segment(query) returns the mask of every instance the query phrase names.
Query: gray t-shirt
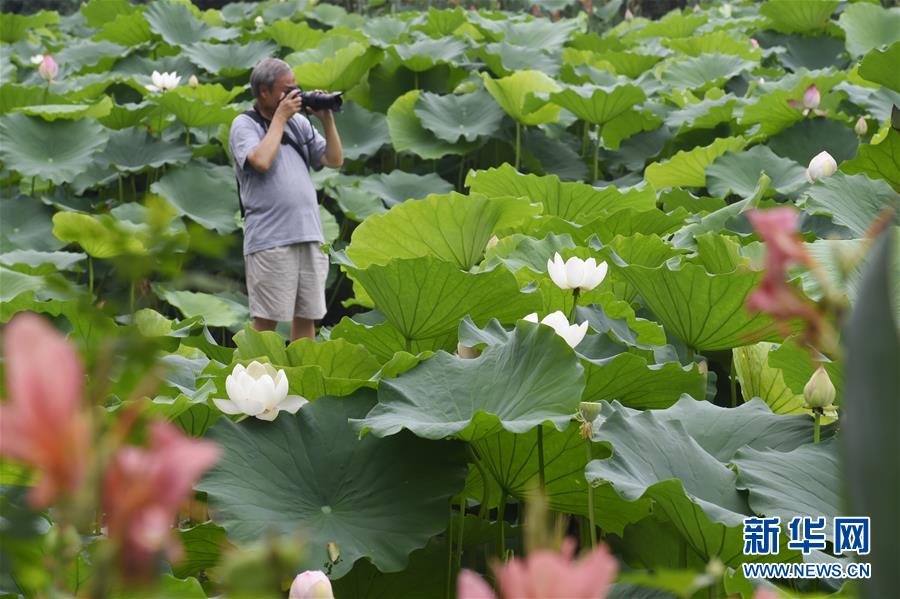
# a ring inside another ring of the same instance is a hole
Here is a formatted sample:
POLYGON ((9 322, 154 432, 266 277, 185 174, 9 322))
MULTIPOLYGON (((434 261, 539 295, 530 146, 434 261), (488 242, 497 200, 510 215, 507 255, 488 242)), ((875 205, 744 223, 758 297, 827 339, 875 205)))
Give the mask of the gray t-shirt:
MULTIPOLYGON (((266 133, 263 127, 248 116, 241 114, 232 121, 229 143, 235 169, 240 185, 241 200, 245 209, 244 224, 244 255, 271 248, 307 241, 325 242, 316 193, 306 164, 294 148, 286 144, 280 145, 275 158, 267 172, 260 173, 247 160, 247 156, 260 142, 266 133)), ((293 130, 287 123, 283 134, 294 138, 293 131, 298 130, 303 138, 297 141, 302 146, 306 141, 311 167, 317 170, 322 168, 321 159, 326 149, 326 140, 303 115, 295 114, 293 130)))

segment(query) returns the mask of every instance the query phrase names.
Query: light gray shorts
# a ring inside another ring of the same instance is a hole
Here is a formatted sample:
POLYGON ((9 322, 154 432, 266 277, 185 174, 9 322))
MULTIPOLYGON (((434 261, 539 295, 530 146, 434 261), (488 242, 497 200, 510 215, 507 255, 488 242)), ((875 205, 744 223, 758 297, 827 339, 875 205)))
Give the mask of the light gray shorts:
POLYGON ((329 258, 321 249, 319 241, 310 241, 272 248, 255 252, 245 256, 246 281, 248 290, 250 316, 276 321, 290 321, 295 317, 317 320, 326 316, 325 285, 329 268, 329 258))

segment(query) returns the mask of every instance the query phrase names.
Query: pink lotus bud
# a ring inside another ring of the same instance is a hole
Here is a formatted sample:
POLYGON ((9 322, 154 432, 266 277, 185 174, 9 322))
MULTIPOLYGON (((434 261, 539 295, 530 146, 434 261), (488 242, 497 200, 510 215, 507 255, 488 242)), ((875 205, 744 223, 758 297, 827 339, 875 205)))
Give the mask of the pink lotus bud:
POLYGON ((750 43, 752 47, 756 49, 760 49, 760 45, 758 41, 754 38, 750 38, 750 43))
POLYGON ((49 55, 45 55, 42 62, 38 68, 39 75, 44 79, 48 81, 52 81, 58 73, 58 66, 53 57, 49 55))
POLYGON ((307 570, 297 575, 292 583, 289 594, 289 599, 333 599, 333 593, 330 581, 326 575, 321 571, 307 570))
POLYGON ((806 90, 803 97, 803 106, 808 109, 813 109, 817 108, 821 100, 820 93, 815 84, 811 84, 806 90))
POLYGON ((624 16, 625 20, 631 20, 635 17, 630 9, 626 9, 624 16))
POLYGON ((867 133, 868 129, 867 123, 864 117, 860 117, 855 125, 854 130, 859 136, 863 136, 867 133))

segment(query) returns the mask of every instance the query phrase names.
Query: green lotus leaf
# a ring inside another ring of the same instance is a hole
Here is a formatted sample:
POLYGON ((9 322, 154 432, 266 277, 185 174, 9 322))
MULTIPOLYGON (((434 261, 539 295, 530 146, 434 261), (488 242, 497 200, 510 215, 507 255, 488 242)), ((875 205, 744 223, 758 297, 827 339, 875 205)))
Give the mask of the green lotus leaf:
POLYGON ((151 185, 151 191, 161 196, 174 206, 178 213, 188 217, 207 228, 215 230, 220 233, 229 233, 237 228, 235 215, 237 191, 232 169, 228 167, 191 163, 182 168, 168 171, 162 178, 151 185))
POLYGON ((839 172, 832 176, 821 179, 807 190, 806 210, 814 213, 830 215, 834 222, 846 226, 859 238, 863 238, 886 209, 893 209, 893 224, 900 224, 900 195, 887 183, 879 179, 872 179, 865 174, 849 175, 839 172))
POLYGON ((0 115, 9 112, 17 107, 38 105, 44 103, 65 103, 66 99, 53 93, 48 93, 47 87, 35 87, 18 85, 13 83, 6 83, 7 79, 4 76, 4 82, 0 87, 0 115))
POLYGON ((421 92, 413 111, 424 127, 441 140, 453 144, 463 139, 468 142, 473 142, 479 137, 492 136, 500 127, 504 113, 484 90, 479 89, 472 93, 459 95, 455 94, 441 95, 428 92, 421 92))
POLYGON ((686 55, 695 57, 703 55, 720 54, 736 55, 748 60, 756 62, 760 61, 761 51, 752 46, 748 37, 737 35, 732 31, 716 30, 711 32, 684 38, 662 40, 662 44, 686 55))
POLYGON ((34 117, 39 117, 47 121, 54 121, 58 119, 68 120, 89 119, 97 119, 107 116, 111 111, 113 104, 110 96, 105 96, 102 100, 92 104, 50 104, 19 107, 13 110, 34 117))
POLYGON ((172 90, 172 93, 191 100, 195 100, 214 105, 229 104, 238 96, 246 90, 248 86, 242 86, 238 85, 228 88, 219 83, 213 84, 200 84, 196 87, 192 87, 188 85, 181 85, 172 90))
POLYGON ((289 55, 289 61, 294 68, 294 72, 299 86, 305 89, 321 89, 329 91, 346 91, 356 85, 381 58, 382 50, 359 43, 353 43, 339 48, 326 39, 314 52, 318 55, 311 55, 292 61, 289 55))
POLYGON ((409 27, 409 24, 403 20, 389 16, 368 17, 362 29, 372 44, 384 47, 401 39, 409 27))
POLYGON ((558 55, 552 55, 537 46, 523 46, 511 44, 505 41, 494 43, 486 44, 478 48, 478 53, 494 74, 500 77, 508 76, 520 70, 531 69, 542 72, 549 76, 554 77, 559 73, 561 65, 558 55))
POLYGON ((514 276, 504 269, 475 274, 464 272, 455 265, 430 256, 410 259, 396 259, 385 265, 373 265, 363 270, 351 267, 346 267, 352 278, 362 286, 388 320, 408 339, 428 339, 456 330, 460 319, 469 314, 475 322, 481 322, 493 317, 503 322, 510 322, 536 310, 541 300, 535 293, 521 293, 514 276))
POLYGON ((672 362, 661 364, 651 364, 645 359, 635 354, 626 352, 603 358, 582 359, 585 370, 585 389, 582 397, 582 401, 616 400, 627 406, 644 409, 669 407, 685 394, 697 397, 704 397, 706 385, 706 377, 699 372, 696 364, 685 366, 672 362))
POLYGON ((446 527, 449 499, 463 487, 466 471, 462 445, 430 442, 404 434, 383 440, 371 434, 359 440, 347 420, 363 416, 374 402, 367 393, 349 398, 322 398, 305 406, 294 415, 283 413, 272 423, 252 419, 236 424, 222 417, 206 434, 224 448, 224 455, 197 487, 209 495, 212 518, 227 530, 229 538, 241 543, 262 537, 269 531, 288 534, 298 528, 305 530, 308 547, 324 556, 327 543, 334 542, 340 547, 341 560, 334 565, 330 575, 340 578, 361 558, 368 558, 382 572, 396 572, 406 568, 408 555, 446 527))
POLYGON ((682 133, 696 129, 707 129, 714 128, 721 123, 731 122, 733 113, 740 100, 729 93, 719 98, 703 100, 673 111, 666 116, 665 123, 682 133))
POLYGON ((190 576, 198 576, 201 572, 212 568, 220 562, 223 551, 234 548, 233 544, 229 542, 225 529, 211 522, 207 522, 190 527, 178 529, 178 537, 183 547, 184 553, 182 558, 173 564, 173 574, 180 579, 190 576))
POLYGON ((0 301, 8 303, 26 294, 32 298, 36 293, 41 300, 64 300, 72 298, 72 293, 68 290, 71 286, 60 274, 42 275, 31 275, 0 265, 0 301))
POLYGON ((64 244, 55 238, 52 234, 53 225, 52 218, 54 211, 34 198, 25 195, 15 196, 10 193, 10 197, 0 198, 0 251, 5 252, 16 250, 33 250, 50 252, 60 249, 64 244))
POLYGON ((756 63, 735 55, 715 53, 681 59, 667 66, 663 72, 661 82, 676 88, 701 89, 708 89, 714 87, 719 87, 726 81, 746 70, 752 69, 756 63))
POLYGON ((540 175, 555 175, 566 181, 584 181, 590 179, 588 168, 577 149, 579 144, 573 135, 566 133, 561 133, 559 139, 536 127, 531 127, 521 131, 522 135, 521 144, 523 167, 540 175))
POLYGON ((561 48, 569 39, 572 34, 579 30, 583 30, 583 22, 579 19, 563 19, 556 21, 545 19, 518 20, 514 19, 501 19, 497 20, 485 18, 477 14, 469 14, 470 20, 495 41, 504 40, 511 44, 526 47, 535 47, 551 49, 561 48))
POLYGON ((769 353, 768 361, 770 366, 781 371, 784 382, 795 395, 802 396, 803 390, 816 368, 820 365, 824 367, 836 389, 836 395, 835 404, 840 406, 843 402, 845 382, 844 377, 844 364, 839 361, 814 361, 813 355, 806 345, 794 338, 790 338, 769 353))
POLYGON ((633 85, 627 84, 616 86, 606 87, 590 85, 574 86, 569 86, 561 91, 550 95, 550 99, 555 103, 572 112, 581 119, 595 125, 602 125, 630 110, 636 105, 644 101, 646 97, 642 89, 633 85))
POLYGON ((143 129, 131 128, 114 131, 110 134, 109 142, 99 159, 104 160, 120 171, 127 172, 140 172, 148 168, 158 168, 166 164, 182 164, 188 162, 192 156, 191 150, 182 144, 160 140, 152 137, 143 129))
POLYGON ((107 214, 95 216, 73 212, 57 212, 53 217, 53 235, 62 241, 79 244, 86 253, 96 258, 107 258, 125 255, 147 255, 149 242, 145 231, 143 235, 135 234, 140 232, 138 228, 118 220, 107 214))
POLYGON ((444 196, 431 195, 422 200, 397 205, 386 214, 372 216, 354 230, 347 255, 360 269, 375 264, 384 265, 396 258, 411 258, 432 255, 467 271, 480 260, 486 245, 494 231, 511 226, 538 213, 540 209, 522 198, 487 198, 478 194, 467 196, 455 193, 444 196))
POLYGON ((60 66, 60 71, 67 77, 72 74, 86 72, 106 72, 126 50, 123 46, 107 41, 76 40, 67 44, 65 48, 54 57, 60 66))
POLYGON ((542 202, 544 207, 544 214, 557 216, 575 222, 588 222, 604 213, 611 214, 624 209, 647 210, 655 208, 656 202, 655 194, 650 190, 632 190, 621 192, 611 185, 601 189, 583 183, 563 182, 556 176, 523 175, 508 163, 499 167, 471 172, 467 175, 466 184, 472 193, 479 193, 490 197, 515 196, 526 197, 532 202, 542 202))
POLYGON ((0 41, 8 43, 13 43, 27 38, 31 31, 50 25, 58 23, 60 19, 59 14, 53 11, 42 10, 29 15, 25 15, 10 13, 2 13, 2 18, 0 18, 0 41))
POLYGON ((168 44, 177 47, 182 47, 199 42, 203 39, 205 30, 207 26, 195 16, 185 4, 166 0, 161 1, 150 4, 144 15, 153 32, 160 35, 168 44))
POLYGON ((389 173, 380 173, 360 179, 359 184, 360 188, 379 197, 389 209, 410 199, 420 199, 432 194, 448 194, 453 190, 453 186, 436 174, 431 173, 419 175, 396 170, 389 173))
POLYGON ((607 51, 594 54, 591 59, 591 63, 601 68, 604 62, 612 65, 616 74, 623 75, 629 78, 634 79, 648 71, 655 65, 662 60, 662 56, 624 51, 620 52, 612 51, 607 51))
POLYGON ((664 162, 651 164, 646 168, 644 175, 647 181, 656 189, 679 186, 706 187, 706 178, 705 169, 719 157, 729 151, 736 152, 740 151, 748 143, 743 137, 728 137, 718 139, 706 146, 699 146, 690 150, 679 151, 670 159, 664 162))
POLYGON ((123 129, 137 126, 157 108, 153 105, 148 103, 141 103, 137 104, 128 104, 114 105, 109 114, 98 119, 101 124, 110 129, 123 129))
POLYGON ((772 151, 779 155, 804 165, 808 165, 812 158, 822 151, 828 151, 839 164, 853 157, 856 153, 859 140, 849 125, 838 121, 817 118, 800 121, 770 138, 767 144, 772 151))
MULTIPOLYGON (((643 132, 651 132, 657 129, 663 120, 646 111, 626 111, 605 124, 602 129, 601 136, 604 146, 611 150, 618 150, 623 141, 632 138, 643 132)), ((640 168, 642 168, 647 159, 657 155, 662 148, 663 142, 657 142, 660 144, 647 154, 639 154, 640 168)), ((649 141, 656 144, 658 139, 665 139, 668 134, 663 129, 658 136, 650 136, 649 141)), ((631 150, 637 154, 645 149, 639 146, 637 150, 631 150)), ((644 142, 648 139, 645 135, 644 142)))
POLYGON ((779 81, 773 89, 769 89, 753 103, 747 103, 739 122, 742 126, 751 127, 759 124, 759 133, 769 137, 799 122, 814 123, 823 121, 823 119, 810 119, 805 121, 801 110, 794 108, 789 104, 789 100, 801 100, 804 92, 810 85, 815 84, 823 97, 838 83, 844 78, 843 74, 828 70, 824 70, 802 75, 798 74, 795 78, 786 77, 779 81))
POLYGON ((338 184, 329 187, 329 195, 333 196, 344 215, 348 218, 358 222, 363 222, 371 216, 386 213, 387 209, 377 196, 355 185, 348 185, 338 184))
MULTIPOLYGON (((375 155, 381 147, 391 142, 388 125, 385 115, 367 110, 355 102, 344 103, 341 112, 333 114, 337 128, 340 132, 344 154, 347 159, 354 160, 375 155)), ((319 124, 316 118, 316 124, 318 129, 319 124)))
MULTIPOLYGON (((691 550, 705 562, 714 557, 731 566, 747 561, 792 561, 798 553, 786 550, 786 535, 782 535, 781 550, 777 556, 743 556, 742 519, 752 514, 746 498, 737 491, 735 473, 704 448, 703 443, 692 437, 681 420, 664 420, 657 411, 645 411, 629 416, 621 409, 614 409, 594 430, 594 440, 612 445, 612 457, 604 460, 594 460, 587 464, 586 475, 589 484, 601 487, 610 485, 622 502, 633 503, 650 499, 654 501, 654 511, 668 520, 691 550)), ((711 435, 725 438, 716 427, 708 427, 708 419, 704 424, 711 435)))
POLYGON ((683 260, 679 263, 650 267, 626 263, 614 254, 613 261, 622 277, 636 288, 646 304, 667 328, 695 350, 728 349, 764 340, 779 340, 774 320, 764 313, 749 314, 744 305, 749 294, 757 287, 763 276, 762 272, 749 270, 742 262, 730 262, 721 246, 711 245, 706 248, 702 247, 696 263, 683 260), (729 262, 714 269, 709 261, 705 267, 702 261, 712 258, 729 262))
POLYGON ((742 152, 729 152, 718 158, 705 169, 708 189, 710 193, 716 196, 724 197, 732 193, 746 198, 754 195, 760 176, 763 172, 772 179, 771 188, 780 193, 786 195, 795 192, 807 184, 805 167, 791 160, 779 157, 766 146, 760 145, 742 152))
POLYGON ((458 62, 467 46, 464 42, 450 38, 435 39, 424 37, 409 43, 392 45, 389 50, 400 62, 405 67, 416 72, 425 71, 441 63, 453 63, 458 62))
POLYGON ((90 0, 81 5, 80 11, 84 16, 88 24, 94 28, 98 28, 105 24, 114 20, 122 15, 127 15, 135 13, 135 7, 131 6, 127 0, 90 0))
POLYGON ((642 27, 629 34, 633 39, 644 39, 656 37, 670 38, 683 38, 692 36, 697 29, 706 23, 709 17, 703 14, 693 15, 687 15, 673 11, 657 21, 645 21, 642 27))
POLYGON ((493 247, 487 249, 482 264, 482 269, 493 269, 497 264, 501 263, 511 272, 515 273, 524 267, 535 273, 546 273, 547 261, 553 258, 554 253, 577 247, 570 234, 557 235, 549 232, 541 239, 518 233, 501 238, 493 247))
POLYGON ((412 90, 397 98, 387 111, 387 122, 391 138, 395 151, 399 152, 410 151, 425 159, 437 159, 449 154, 463 155, 477 148, 477 142, 465 142, 449 143, 437 137, 423 126, 415 111, 421 92, 417 90, 412 90))
POLYGON ((676 230, 683 226, 689 214, 685 209, 678 209, 667 214, 658 209, 646 210, 628 209, 617 211, 614 218, 608 218, 604 215, 599 216, 592 221, 584 224, 575 236, 582 243, 587 242, 591 235, 596 235, 601 242, 608 242, 617 236, 629 237, 638 234, 663 236, 676 230))
POLYGON ((83 253, 58 251, 49 252, 27 249, 29 250, 16 250, 0 253, 0 263, 11 266, 24 265, 29 267, 29 274, 45 275, 60 270, 72 270, 73 266, 84 260, 87 256, 83 253))
POLYGON ((214 105, 198 100, 190 99, 175 91, 168 91, 159 96, 158 103, 165 109, 175 115, 178 120, 186 126, 193 128, 224 124, 230 124, 232 120, 242 112, 240 109, 229 106, 214 105))
POLYGON ((456 335, 454 330, 432 338, 407 341, 401 332, 389 322, 380 322, 376 324, 365 324, 345 317, 333 327, 330 333, 330 339, 344 339, 352 343, 363 345, 383 364, 388 363, 401 355, 428 358, 434 350, 454 351, 456 344, 456 335))
POLYGON ((378 390, 379 403, 364 417, 350 421, 361 432, 371 432, 378 436, 391 436, 405 428, 422 438, 437 439, 453 436, 469 441, 482 439, 502 430, 521 434, 549 421, 559 430, 566 429, 576 409, 584 383, 583 371, 569 345, 549 327, 521 321, 506 342, 488 348, 476 359, 463 359, 442 351, 413 369, 395 378, 382 380, 378 390))
POLYGON ((845 31, 847 51, 854 57, 862 56, 873 49, 885 46, 890 46, 900 40, 900 7, 884 8, 878 5, 863 3, 847 7, 841 14, 837 24, 845 31))
POLYGON ((830 21, 830 16, 840 3, 836 0, 769 0, 759 8, 759 13, 767 18, 772 29, 785 33, 808 33, 826 28, 830 21))
POLYGON ((553 104, 538 102, 536 108, 530 105, 529 99, 534 100, 537 93, 550 93, 559 91, 560 87, 555 81, 542 72, 533 70, 522 70, 502 79, 494 79, 482 72, 485 88, 505 112, 515 120, 526 125, 535 125, 557 121, 559 117, 559 107, 553 104))
POLYGON ((93 120, 64 120, 48 122, 21 114, 8 114, 0 119, 0 158, 9 169, 17 171, 24 177, 37 177, 59 184, 69 181, 89 166, 97 153, 104 148, 108 140, 107 130, 93 120))
POLYGON ((855 174, 862 173, 873 179, 882 179, 891 185, 895 191, 900 192, 900 132, 894 129, 890 129, 886 138, 876 145, 866 144, 861 145, 855 158, 841 164, 841 170, 848 174, 855 174))
POLYGON ((246 300, 240 302, 224 294, 213 294, 183 290, 174 290, 158 284, 154 284, 153 289, 159 297, 179 310, 185 318, 202 317, 205 324, 209 326, 234 327, 245 323, 249 316, 246 300))
MULTIPOLYGON (((845 50, 844 41, 825 33, 818 35, 783 34, 760 32, 757 39, 767 47, 767 51, 775 46, 782 46, 786 51, 779 54, 779 59, 782 65, 795 72, 805 69, 813 70, 834 67, 839 69, 846 68, 849 61, 845 57, 845 50)), ((834 31, 833 26, 829 25, 829 30, 834 31)))
POLYGON ((826 539, 833 541, 833 517, 844 515, 841 478, 837 440, 830 439, 817 445, 807 444, 787 452, 776 452, 745 447, 738 452, 732 460, 738 471, 737 488, 747 490, 749 503, 754 512, 770 516, 779 516, 785 523, 798 516, 826 517, 826 539))
POLYGON ((900 74, 893 67, 900 63, 900 41, 883 50, 875 48, 865 55, 860 64, 859 75, 868 80, 883 85, 892 91, 900 93, 900 74))
POLYGON ((275 48, 270 42, 262 41, 248 41, 248 42, 225 44, 213 44, 201 42, 184 47, 182 51, 193 63, 212 74, 228 77, 233 77, 243 74, 257 64, 261 59, 271 56, 275 48))
POLYGON ((804 409, 805 402, 802 393, 798 394, 785 384, 783 372, 770 364, 769 357, 773 344, 763 342, 741 347, 733 349, 736 375, 741 387, 741 392, 745 401, 749 401, 755 398, 759 398, 767 404, 775 414, 802 414, 807 413, 804 409))
POLYGON ((131 47, 142 44, 151 40, 153 36, 149 21, 140 12, 126 13, 120 13, 112 19, 103 23, 99 32, 95 35, 95 39, 108 41, 122 46, 131 47))
POLYGON ((279 20, 266 27, 266 30, 274 41, 280 46, 287 47, 295 51, 300 51, 315 48, 321 42, 325 35, 323 31, 311 27, 305 22, 297 23, 287 20, 279 20))

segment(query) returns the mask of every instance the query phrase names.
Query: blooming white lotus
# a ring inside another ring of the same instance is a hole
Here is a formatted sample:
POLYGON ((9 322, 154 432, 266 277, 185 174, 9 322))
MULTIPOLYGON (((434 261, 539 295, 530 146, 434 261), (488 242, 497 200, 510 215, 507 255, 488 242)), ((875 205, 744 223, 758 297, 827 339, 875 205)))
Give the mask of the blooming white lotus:
POLYGON ((604 279, 607 273, 608 267, 607 262, 602 262, 598 265, 594 258, 583 260, 577 257, 572 257, 564 262, 557 251, 552 260, 548 260, 547 265, 549 275, 555 284, 562 289, 579 289, 585 291, 590 291, 599 285, 604 279))
POLYGON ((167 72, 161 73, 155 70, 154 70, 151 76, 152 84, 144 87, 153 92, 161 92, 168 91, 177 87, 180 81, 181 77, 177 75, 177 72, 167 72))
MULTIPOLYGON (((556 311, 544 317, 539 323, 548 325, 572 347, 576 347, 583 339, 587 331, 588 325, 587 321, 583 322, 579 325, 573 325, 569 323, 568 319, 562 311, 556 311)), ((530 322, 538 323, 537 313, 531 313, 523 318, 530 322)))
POLYGON ((244 414, 268 421, 274 420, 282 409, 293 414, 303 405, 309 402, 301 396, 288 395, 288 383, 284 370, 277 370, 271 365, 253 361, 246 368, 238 363, 226 380, 226 388, 229 399, 213 398, 215 405, 225 414, 244 414))
POLYGON ((834 158, 826 151, 822 151, 811 160, 806 171, 807 180, 811 183, 820 178, 830 176, 836 172, 837 168, 837 164, 834 158))

